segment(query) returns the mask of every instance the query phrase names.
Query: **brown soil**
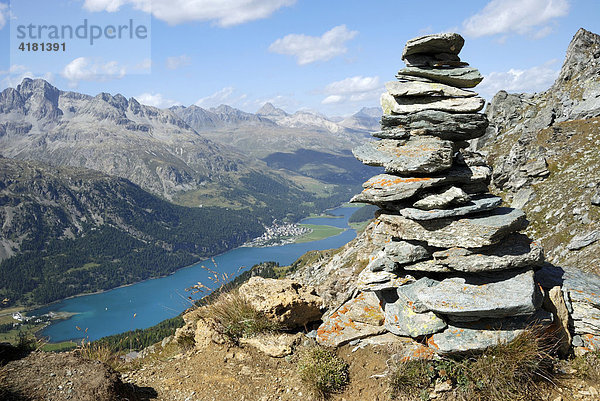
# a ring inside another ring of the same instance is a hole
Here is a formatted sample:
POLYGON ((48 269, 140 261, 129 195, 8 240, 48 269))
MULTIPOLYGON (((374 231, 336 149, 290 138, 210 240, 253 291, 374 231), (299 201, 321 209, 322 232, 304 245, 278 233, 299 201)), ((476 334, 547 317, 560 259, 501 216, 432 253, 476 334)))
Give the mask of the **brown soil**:
POLYGON ((98 361, 91 361, 83 359, 72 353, 52 353, 34 352, 25 358, 11 362, 0 368, 0 399, 4 401, 42 400, 47 401, 60 401, 64 400, 83 401, 93 401, 146 400, 156 395, 151 389, 143 389, 124 384, 117 373, 109 367, 98 361))

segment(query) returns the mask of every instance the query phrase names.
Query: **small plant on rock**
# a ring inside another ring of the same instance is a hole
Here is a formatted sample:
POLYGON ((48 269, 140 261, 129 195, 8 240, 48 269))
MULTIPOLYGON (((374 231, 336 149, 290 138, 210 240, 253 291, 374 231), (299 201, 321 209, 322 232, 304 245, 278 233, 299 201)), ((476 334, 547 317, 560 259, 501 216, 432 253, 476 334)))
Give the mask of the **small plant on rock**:
POLYGON ((297 366, 298 373, 302 381, 313 394, 321 398, 326 398, 332 393, 338 392, 349 383, 349 365, 331 351, 321 347, 313 347, 305 350, 301 353, 297 366))
POLYGON ((280 325, 270 319, 262 313, 256 310, 236 289, 232 291, 220 294, 216 300, 210 304, 200 308, 198 312, 199 317, 204 319, 213 324, 214 328, 220 333, 235 341, 243 337, 250 337, 260 333, 276 331, 281 329, 280 325))

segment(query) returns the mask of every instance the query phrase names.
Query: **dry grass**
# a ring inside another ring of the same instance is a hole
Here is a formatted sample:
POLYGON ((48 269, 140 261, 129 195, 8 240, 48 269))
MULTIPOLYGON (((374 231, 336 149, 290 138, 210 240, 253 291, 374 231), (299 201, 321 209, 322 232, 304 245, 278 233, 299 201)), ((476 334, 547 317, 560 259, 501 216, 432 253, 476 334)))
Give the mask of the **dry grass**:
POLYGON ((263 314, 255 309, 245 298, 241 296, 237 290, 234 290, 226 293, 221 293, 214 302, 199 309, 198 316, 203 319, 212 324, 216 331, 235 341, 243 337, 250 337, 260 333, 271 332, 282 329, 278 323, 271 320, 263 314))
POLYGON ((112 351, 110 347, 107 344, 82 341, 81 345, 75 350, 78 355, 87 360, 98 361, 108 365, 117 371, 122 370, 124 363, 119 356, 119 355, 112 351))
POLYGON ((465 400, 505 401, 522 400, 536 400, 541 399, 540 383, 553 383, 555 340, 540 328, 533 328, 526 331, 513 341, 489 348, 481 354, 461 359, 444 359, 437 361, 411 361, 400 364, 391 376, 390 387, 392 397, 414 400, 429 399, 430 390, 437 380, 450 381, 457 390, 457 395, 465 400))
POLYGON ((297 366, 298 373, 302 381, 310 392, 322 399, 327 398, 330 394, 340 392, 349 382, 349 365, 331 351, 321 347, 311 347, 303 351, 300 355, 297 366))
POLYGON ((589 352, 584 355, 580 356, 573 359, 570 364, 572 368, 576 371, 576 376, 587 380, 591 382, 600 383, 600 352, 589 352))

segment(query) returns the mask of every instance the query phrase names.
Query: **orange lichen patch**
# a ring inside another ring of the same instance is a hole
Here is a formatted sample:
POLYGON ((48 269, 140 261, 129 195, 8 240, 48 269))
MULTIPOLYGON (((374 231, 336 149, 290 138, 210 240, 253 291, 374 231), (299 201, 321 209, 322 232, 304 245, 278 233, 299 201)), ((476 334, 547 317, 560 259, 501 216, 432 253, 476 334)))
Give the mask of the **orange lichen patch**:
POLYGON ((582 336, 586 345, 585 349, 586 348, 587 348, 591 351, 596 351, 600 350, 600 337, 596 336, 592 334, 584 334, 582 336))
POLYGON ((428 338, 426 342, 427 342, 428 346, 434 349, 439 350, 439 346, 434 342, 433 336, 432 336, 428 338))
POLYGON ((405 183, 421 182, 428 181, 432 179, 431 177, 412 177, 408 178, 402 177, 398 177, 393 179, 387 178, 380 178, 376 180, 370 180, 365 183, 365 188, 382 187, 389 187, 393 185, 397 185, 405 183))

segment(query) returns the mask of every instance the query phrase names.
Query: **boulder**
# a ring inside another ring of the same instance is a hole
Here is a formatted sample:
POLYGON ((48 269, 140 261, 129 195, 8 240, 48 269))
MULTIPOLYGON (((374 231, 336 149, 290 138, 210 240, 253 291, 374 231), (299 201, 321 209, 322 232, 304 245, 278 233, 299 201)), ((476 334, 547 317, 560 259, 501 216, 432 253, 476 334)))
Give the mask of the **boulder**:
POLYGON ((383 325, 384 319, 383 312, 379 304, 379 300, 374 293, 368 292, 363 292, 356 297, 346 302, 333 313, 326 318, 317 331, 317 342, 322 345, 326 346, 337 347, 353 340, 384 333, 385 329, 383 325))
POLYGON ((414 203, 413 207, 424 210, 443 209, 455 205, 463 205, 470 201, 471 197, 466 192, 460 188, 453 186, 438 194, 433 194, 425 197, 414 203))
POLYGON ((584 233, 577 235, 571 240, 567 246, 567 249, 572 250, 578 250, 592 244, 600 239, 600 230, 595 230, 590 232, 584 233))
POLYGON ((387 174, 380 174, 373 177, 363 184, 364 190, 352 198, 350 202, 369 203, 379 205, 384 205, 397 202, 412 197, 425 190, 449 184, 467 184, 484 183, 488 181, 491 173, 489 167, 477 166, 471 167, 454 167, 445 172, 444 175, 438 175, 427 177, 403 177, 387 174))
POLYGON ((429 220, 455 217, 492 210, 501 205, 502 198, 491 195, 479 195, 472 198, 468 204, 446 209, 439 209, 423 210, 415 208, 403 208, 399 205, 399 213, 403 216, 410 219, 422 221, 429 220))
POLYGON ((284 326, 290 328, 301 326, 313 321, 319 320, 321 316, 321 311, 322 299, 316 295, 315 289, 309 286, 304 286, 294 280, 288 279, 266 279, 254 276, 239 288, 239 293, 257 310, 263 313, 268 317, 280 323, 284 326))
POLYGON ((437 82, 460 88, 473 88, 484 79, 476 68, 468 67, 446 68, 404 67, 406 68, 401 69, 396 76, 397 78, 410 77, 416 77, 425 78, 437 82))
POLYGON ((391 81, 385 83, 385 88, 390 95, 394 97, 411 97, 408 99, 414 99, 413 97, 418 97, 429 96, 438 99, 441 97, 472 97, 477 95, 475 92, 461 89, 438 83, 416 82, 407 82, 391 81))
POLYGON ((374 272, 382 270, 389 271, 394 271, 396 267, 428 258, 430 254, 426 247, 416 243, 412 243, 404 241, 393 241, 387 244, 386 244, 383 250, 377 252, 372 258, 366 268, 374 272))
POLYGON ((434 350, 412 339, 395 335, 391 333, 382 334, 361 340, 361 345, 378 346, 386 347, 386 349, 391 349, 395 352, 391 357, 392 361, 396 363, 400 363, 415 360, 430 360, 435 358, 435 354, 434 350))
POLYGON ((447 278, 432 286, 422 288, 416 295, 414 303, 418 305, 417 310, 428 310, 444 315, 449 315, 458 317, 497 318, 513 316, 532 315, 537 309, 542 301, 534 279, 534 274, 532 270, 512 272, 498 272, 492 278, 474 277, 470 276, 447 278))
POLYGON ((489 123, 485 115, 478 113, 454 113, 432 110, 427 110, 415 113, 395 115, 383 114, 381 122, 383 129, 401 128, 407 131, 412 135, 431 135, 439 137, 443 139, 457 141, 474 139, 484 135, 489 123))
POLYGON ((439 53, 445 53, 458 56, 464 44, 464 38, 460 35, 456 33, 442 33, 440 34, 435 34, 427 35, 411 39, 407 41, 403 50, 402 57, 403 61, 409 55, 420 53, 434 54, 439 53))
POLYGON ((261 352, 271 357, 280 358, 292 354, 295 348, 302 340, 302 334, 300 333, 295 334, 281 333, 264 333, 248 338, 242 338, 239 340, 240 344, 252 346, 261 352))
POLYGON ((452 159, 454 151, 454 147, 452 142, 433 137, 422 136, 411 138, 407 141, 391 140, 384 140, 367 143, 352 150, 355 157, 365 164, 373 166, 383 166, 387 173, 405 174, 424 173, 433 173, 449 169, 452 165, 452 159))
POLYGON ((438 354, 445 355, 482 351, 492 346, 510 342, 515 339, 528 328, 535 324, 549 324, 553 321, 551 314, 545 311, 540 311, 536 315, 528 317, 521 317, 501 319, 486 319, 475 322, 459 323, 449 324, 447 329, 440 333, 436 333, 427 340, 428 346, 434 349, 438 354))
POLYGON ((537 243, 533 242, 523 234, 512 234, 498 244, 478 249, 452 248, 438 251, 433 253, 433 259, 403 266, 403 270, 430 272, 447 272, 458 271, 468 273, 475 273, 490 272, 522 268, 527 266, 532 267, 541 266, 544 259, 543 248, 537 243))
POLYGON ((397 215, 382 213, 376 218, 389 234, 403 240, 410 240, 425 241, 431 246, 448 248, 452 247, 473 248, 479 248, 497 243, 509 234, 524 229, 528 223, 522 210, 508 208, 498 208, 484 215, 469 218, 453 219, 440 219, 424 221, 416 221, 397 215))
POLYGON ((380 102, 382 109, 385 114, 401 114, 414 113, 427 110, 435 110, 456 113, 474 113, 480 111, 485 104, 485 100, 479 97, 458 98, 450 97, 395 97, 387 93, 383 93, 380 98, 380 102))

